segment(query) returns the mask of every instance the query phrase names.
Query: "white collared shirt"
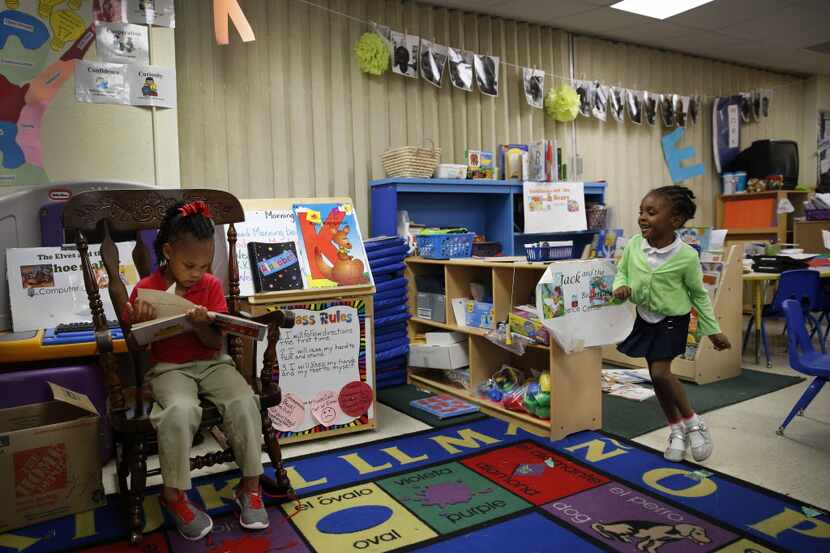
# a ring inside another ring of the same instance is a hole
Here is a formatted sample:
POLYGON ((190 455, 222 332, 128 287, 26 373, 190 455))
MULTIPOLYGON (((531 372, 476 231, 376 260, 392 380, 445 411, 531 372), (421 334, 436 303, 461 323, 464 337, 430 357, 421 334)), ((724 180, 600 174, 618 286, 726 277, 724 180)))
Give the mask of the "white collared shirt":
MULTIPOLYGON (((679 252, 683 242, 679 236, 675 233, 675 240, 670 244, 662 248, 656 248, 650 245, 647 239, 642 240, 642 248, 646 255, 647 261, 653 269, 657 269, 679 252)), ((637 309, 639 316, 649 323, 653 324, 662 321, 665 317, 665 315, 653 312, 638 304, 637 309)))

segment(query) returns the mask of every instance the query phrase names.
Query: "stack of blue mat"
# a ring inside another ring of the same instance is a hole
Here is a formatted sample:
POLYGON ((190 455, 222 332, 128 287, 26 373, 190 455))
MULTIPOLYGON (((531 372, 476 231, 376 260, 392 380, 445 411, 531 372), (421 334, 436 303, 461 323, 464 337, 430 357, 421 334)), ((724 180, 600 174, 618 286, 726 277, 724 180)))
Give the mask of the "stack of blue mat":
POLYGON ((409 345, 407 329, 407 321, 410 317, 407 307, 407 282, 403 272, 405 268, 404 260, 408 253, 408 248, 403 238, 396 237, 381 237, 367 240, 364 244, 377 291, 374 297, 374 325, 376 382, 377 390, 405 383, 409 345))

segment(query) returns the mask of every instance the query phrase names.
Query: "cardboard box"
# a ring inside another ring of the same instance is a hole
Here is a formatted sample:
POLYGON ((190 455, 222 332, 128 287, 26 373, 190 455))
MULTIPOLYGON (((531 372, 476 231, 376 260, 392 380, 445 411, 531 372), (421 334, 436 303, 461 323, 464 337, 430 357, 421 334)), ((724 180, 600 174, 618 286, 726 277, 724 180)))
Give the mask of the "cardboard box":
POLYGON ((474 301, 471 300, 467 302, 466 325, 468 326, 487 329, 495 329, 495 318, 494 307, 492 303, 474 301))
POLYGON ((415 367, 450 370, 468 366, 469 362, 467 341, 450 345, 429 345, 413 344, 410 346, 409 359, 409 365, 415 367))
POLYGON ((418 292, 417 296, 416 313, 417 317, 443 323, 446 323, 446 297, 442 294, 418 292))
POLYGON ((49 382, 55 401, 26 405, 0 410, 0 493, 4 499, 0 507, 0 533, 47 520, 94 509, 106 503, 102 482, 99 437, 100 416, 88 397, 49 382))

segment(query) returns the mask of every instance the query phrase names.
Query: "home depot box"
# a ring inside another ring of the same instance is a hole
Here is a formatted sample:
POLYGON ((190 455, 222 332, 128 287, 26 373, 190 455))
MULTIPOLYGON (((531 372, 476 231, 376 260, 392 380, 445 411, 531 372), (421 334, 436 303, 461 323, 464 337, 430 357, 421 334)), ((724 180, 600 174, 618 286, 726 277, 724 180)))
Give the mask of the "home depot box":
POLYGON ((5 498, 0 505, 0 533, 46 520, 93 509, 106 504, 101 475, 101 462, 99 444, 99 414, 88 397, 48 382, 55 400, 0 410, 0 497, 5 498))

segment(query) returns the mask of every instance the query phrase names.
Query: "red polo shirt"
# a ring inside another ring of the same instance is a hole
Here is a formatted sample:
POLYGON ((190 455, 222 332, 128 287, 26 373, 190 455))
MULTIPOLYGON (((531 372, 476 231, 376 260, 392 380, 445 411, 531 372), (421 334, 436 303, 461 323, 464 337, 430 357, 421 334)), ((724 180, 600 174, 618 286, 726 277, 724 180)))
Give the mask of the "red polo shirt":
MULTIPOLYGON (((195 333, 188 332, 151 343, 151 353, 154 362, 184 363, 199 360, 208 360, 214 358, 219 350, 209 348, 203 344, 195 333)), ((209 310, 215 312, 226 313, 228 309, 221 282, 213 274, 205 273, 197 283, 187 289, 183 297, 195 304, 203 306, 209 310)), ((132 291, 129 302, 134 305, 139 288, 144 288, 164 291, 169 287, 160 269, 152 274, 140 280, 132 291)))

